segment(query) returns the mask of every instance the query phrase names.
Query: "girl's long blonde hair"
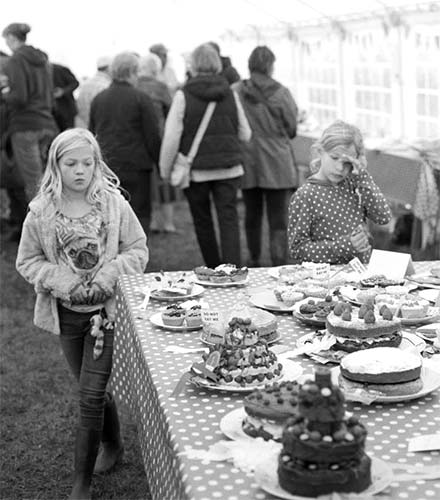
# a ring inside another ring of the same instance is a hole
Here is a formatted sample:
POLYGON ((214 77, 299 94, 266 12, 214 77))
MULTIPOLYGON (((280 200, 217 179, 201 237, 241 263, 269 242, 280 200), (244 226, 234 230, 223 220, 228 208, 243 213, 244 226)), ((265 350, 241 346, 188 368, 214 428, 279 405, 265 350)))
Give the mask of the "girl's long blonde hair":
POLYGON ((89 146, 91 147, 95 164, 93 176, 86 193, 86 199, 90 204, 95 204, 99 203, 106 192, 117 192, 120 185, 119 179, 113 171, 107 166, 103 160, 101 151, 98 143, 92 133, 86 129, 80 128, 73 128, 60 133, 53 141, 50 147, 48 155, 47 165, 41 181, 40 187, 37 195, 51 199, 57 206, 60 202, 62 197, 62 182, 59 161, 62 156, 68 152, 80 147, 89 146))

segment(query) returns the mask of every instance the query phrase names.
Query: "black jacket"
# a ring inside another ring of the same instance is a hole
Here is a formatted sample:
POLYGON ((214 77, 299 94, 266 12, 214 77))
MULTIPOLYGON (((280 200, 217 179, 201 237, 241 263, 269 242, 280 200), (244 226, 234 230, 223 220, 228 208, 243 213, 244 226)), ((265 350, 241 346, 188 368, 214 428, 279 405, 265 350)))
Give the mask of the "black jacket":
POLYGON ((57 132, 57 127, 52 115, 53 101, 53 89, 50 68, 46 54, 40 50, 28 45, 23 45, 10 57, 5 67, 5 73, 9 80, 10 92, 4 96, 9 111, 9 132, 49 129, 57 132))
POLYGON ((213 101, 217 103, 209 124, 192 165, 193 169, 198 170, 221 168, 228 168, 242 163, 242 145, 238 138, 238 117, 236 103, 232 92, 226 79, 218 74, 211 76, 197 76, 189 80, 185 85, 183 89, 185 97, 185 113, 183 122, 184 126, 179 150, 186 155, 189 151, 199 125, 209 102, 213 101))
POLYGON ((67 124, 73 127, 73 120, 77 113, 77 107, 73 92, 79 85, 79 83, 74 74, 67 67, 57 64, 52 64, 52 70, 53 84, 54 88, 61 88, 64 94, 55 99, 54 108, 54 115, 60 129, 64 130, 67 124))
POLYGON ((134 170, 151 170, 154 164, 158 163, 161 142, 157 117, 151 99, 143 92, 137 89, 128 83, 114 81, 109 87, 98 94, 91 103, 89 128, 95 134, 100 145, 106 162, 117 174, 127 169, 134 170))

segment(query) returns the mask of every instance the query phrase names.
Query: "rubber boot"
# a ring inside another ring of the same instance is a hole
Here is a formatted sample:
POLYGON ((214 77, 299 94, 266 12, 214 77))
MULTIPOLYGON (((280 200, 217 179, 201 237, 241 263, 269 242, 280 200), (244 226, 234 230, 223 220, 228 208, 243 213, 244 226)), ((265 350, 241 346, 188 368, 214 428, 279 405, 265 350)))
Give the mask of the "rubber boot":
POLYGON ((91 480, 101 438, 101 432, 96 430, 83 428, 79 427, 77 431, 75 446, 74 467, 74 476, 73 485, 69 500, 91 500, 90 489, 91 480))
POLYGON ((124 449, 120 434, 120 427, 118 414, 116 404, 111 394, 107 393, 107 400, 104 409, 104 419, 102 437, 102 444, 95 463, 94 473, 98 474, 102 473, 109 472, 123 456, 124 449))
POLYGON ((274 266, 279 266, 287 264, 287 230, 275 230, 270 232, 270 254, 273 267, 274 266))
POLYGON ((177 232, 176 229, 174 222, 174 208, 172 203, 163 203, 161 206, 161 211, 163 223, 163 228, 164 232, 170 233, 174 233, 177 232))

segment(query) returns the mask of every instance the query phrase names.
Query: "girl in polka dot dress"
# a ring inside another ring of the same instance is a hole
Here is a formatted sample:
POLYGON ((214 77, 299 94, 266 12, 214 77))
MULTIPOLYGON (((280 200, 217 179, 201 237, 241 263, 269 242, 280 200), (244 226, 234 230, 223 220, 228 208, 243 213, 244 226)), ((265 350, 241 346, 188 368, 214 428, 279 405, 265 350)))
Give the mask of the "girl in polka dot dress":
POLYGON ((323 132, 322 137, 311 147, 314 158, 311 163, 312 174, 291 199, 289 210, 289 221, 288 232, 290 257, 298 261, 327 262, 333 264, 346 263, 356 256, 366 263, 371 255, 371 236, 368 231, 366 223, 367 218, 378 224, 387 224, 391 218, 390 206, 366 169, 366 159, 362 136, 358 128, 341 121, 336 121, 323 132))

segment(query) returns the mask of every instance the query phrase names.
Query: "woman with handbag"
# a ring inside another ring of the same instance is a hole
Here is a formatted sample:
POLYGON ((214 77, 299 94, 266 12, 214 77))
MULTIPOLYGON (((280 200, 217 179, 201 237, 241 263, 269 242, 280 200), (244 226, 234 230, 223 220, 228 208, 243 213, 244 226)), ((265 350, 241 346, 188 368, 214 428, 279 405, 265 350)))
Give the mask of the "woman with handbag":
POLYGON ((271 77, 274 70, 275 55, 267 46, 258 46, 252 52, 248 61, 250 78, 233 85, 240 97, 252 130, 252 139, 245 151, 245 172, 242 184, 243 196, 245 207, 245 227, 251 267, 258 267, 261 252, 263 211, 265 203, 269 229, 269 247, 273 266, 284 265, 287 260, 287 225, 289 200, 298 184, 298 178, 291 140, 296 136, 297 114, 297 106, 289 90, 271 77))
POLYGON ((252 133, 238 97, 230 88, 226 79, 219 74, 222 68, 219 55, 211 45, 205 44, 195 49, 191 55, 190 63, 192 76, 181 90, 176 91, 166 122, 159 163, 162 179, 170 181, 172 185, 183 188, 189 204, 200 249, 206 265, 212 269, 224 262, 241 266, 239 223, 237 209, 237 193, 243 172, 242 159, 242 141, 249 141, 252 133), (215 206, 220 236, 220 246, 217 242, 211 205, 211 198, 215 206))

